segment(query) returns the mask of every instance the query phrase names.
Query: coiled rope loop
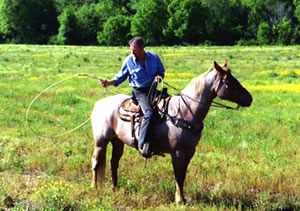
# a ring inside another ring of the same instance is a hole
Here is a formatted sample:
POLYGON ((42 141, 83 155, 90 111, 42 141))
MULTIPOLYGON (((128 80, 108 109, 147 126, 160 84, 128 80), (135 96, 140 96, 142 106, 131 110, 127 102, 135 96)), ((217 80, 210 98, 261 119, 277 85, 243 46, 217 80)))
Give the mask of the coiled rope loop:
POLYGON ((67 135, 67 134, 71 133, 76 130, 80 128, 86 124, 90 119, 90 117, 82 123, 76 127, 64 133, 58 135, 52 136, 48 136, 42 135, 38 133, 32 128, 30 123, 28 119, 29 117, 30 110, 31 108, 38 98, 50 89, 64 82, 64 81, 72 79, 76 77, 90 77, 88 78, 99 80, 98 77, 95 76, 90 74, 83 73, 79 73, 71 76, 59 81, 54 83, 45 89, 40 92, 32 101, 29 106, 26 113, 26 123, 32 132, 37 136, 43 138, 56 138, 67 135))

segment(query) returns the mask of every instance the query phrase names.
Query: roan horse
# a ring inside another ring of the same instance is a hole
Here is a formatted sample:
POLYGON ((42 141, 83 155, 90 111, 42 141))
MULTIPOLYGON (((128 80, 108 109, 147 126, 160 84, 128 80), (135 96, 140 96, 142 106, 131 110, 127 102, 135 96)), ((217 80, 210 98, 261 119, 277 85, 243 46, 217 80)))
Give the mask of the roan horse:
MULTIPOLYGON (((176 183, 175 203, 180 203, 185 201, 183 191, 184 182, 188 165, 195 152, 195 149, 199 141, 203 127, 203 121, 206 116, 213 101, 216 97, 236 103, 240 106, 247 107, 251 105, 252 101, 252 97, 248 91, 242 86, 227 67, 227 63, 225 60, 225 64, 221 67, 214 61, 214 68, 210 68, 209 70, 193 80, 188 86, 181 91, 180 95, 172 96, 169 102, 168 113, 169 119, 155 125, 151 133, 150 138, 152 145, 152 151, 156 153, 169 153, 171 154, 176 183), (180 127, 175 125, 173 119, 180 120, 186 123, 190 127, 180 127)), ((105 176, 106 150, 108 142, 112 142, 112 151, 111 166, 113 187, 117 187, 117 170, 119 165, 119 161, 122 156, 124 148, 124 144, 134 147, 131 138, 131 124, 118 118, 118 110, 122 102, 130 96, 124 95, 116 95, 99 100, 96 104, 92 112, 91 119, 95 145, 94 152, 92 159, 92 167, 93 173, 92 186, 97 186, 97 182, 100 182, 100 187, 103 187, 105 176)))

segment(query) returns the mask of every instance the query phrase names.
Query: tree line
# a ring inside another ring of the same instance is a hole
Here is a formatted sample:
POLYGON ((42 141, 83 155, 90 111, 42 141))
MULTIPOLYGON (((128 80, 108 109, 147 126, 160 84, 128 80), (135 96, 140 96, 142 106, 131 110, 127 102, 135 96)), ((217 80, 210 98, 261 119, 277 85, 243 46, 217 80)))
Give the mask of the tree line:
POLYGON ((0 43, 33 44, 89 45, 123 46, 127 44, 129 39, 134 36, 142 36, 148 45, 236 45, 257 45, 274 44, 287 45, 300 43, 300 0, 0 0, 0 43))

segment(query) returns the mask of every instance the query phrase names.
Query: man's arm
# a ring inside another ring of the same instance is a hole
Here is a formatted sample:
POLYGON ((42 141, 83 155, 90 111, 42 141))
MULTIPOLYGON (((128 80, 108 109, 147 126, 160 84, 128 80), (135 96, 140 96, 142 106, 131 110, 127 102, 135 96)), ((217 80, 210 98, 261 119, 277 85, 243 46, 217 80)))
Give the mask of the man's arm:
POLYGON ((127 79, 127 78, 129 74, 128 67, 127 69, 127 64, 129 57, 127 57, 123 62, 122 67, 120 71, 112 80, 108 81, 104 79, 99 79, 99 83, 104 87, 107 87, 112 85, 117 86, 127 79))

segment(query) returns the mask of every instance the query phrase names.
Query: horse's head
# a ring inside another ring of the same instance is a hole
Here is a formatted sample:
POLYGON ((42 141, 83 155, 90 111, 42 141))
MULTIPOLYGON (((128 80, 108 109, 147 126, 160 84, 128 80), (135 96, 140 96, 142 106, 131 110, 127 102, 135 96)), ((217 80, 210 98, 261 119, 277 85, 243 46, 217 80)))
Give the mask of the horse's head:
POLYGON ((221 68, 215 61, 214 64, 215 69, 217 72, 217 76, 216 85, 214 89, 218 97, 222 99, 230 101, 236 103, 241 106, 246 107, 250 106, 252 102, 252 97, 251 95, 240 83, 231 73, 231 72, 227 67, 227 62, 226 60, 224 64, 221 68))

